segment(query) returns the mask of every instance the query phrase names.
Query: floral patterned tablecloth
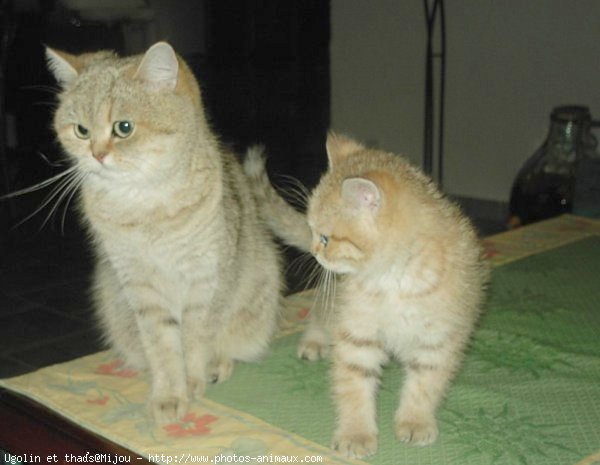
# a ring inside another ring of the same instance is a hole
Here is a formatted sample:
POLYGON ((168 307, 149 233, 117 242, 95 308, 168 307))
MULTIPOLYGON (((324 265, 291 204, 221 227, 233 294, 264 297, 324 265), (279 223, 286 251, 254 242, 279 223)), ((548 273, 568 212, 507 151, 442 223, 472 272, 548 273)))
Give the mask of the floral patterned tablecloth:
POLYGON ((280 331, 269 356, 260 364, 238 364, 231 380, 209 388, 205 399, 194 401, 188 414, 179 422, 159 428, 148 418, 145 400, 148 390, 148 375, 127 369, 109 352, 103 352, 0 381, 1 386, 34 399, 72 421, 155 462, 193 463, 203 460, 236 463, 243 457, 254 463, 291 461, 321 463, 528 465, 600 464, 600 221, 567 215, 485 239, 486 254, 494 267, 488 302, 465 363, 439 412, 440 438, 431 447, 415 448, 398 443, 393 436, 393 418, 402 376, 401 368, 391 365, 385 369, 378 399, 380 446, 378 454, 361 462, 336 455, 328 447, 334 423, 334 410, 329 393, 328 362, 303 362, 295 356, 296 343, 315 299, 312 290, 288 297, 280 331))

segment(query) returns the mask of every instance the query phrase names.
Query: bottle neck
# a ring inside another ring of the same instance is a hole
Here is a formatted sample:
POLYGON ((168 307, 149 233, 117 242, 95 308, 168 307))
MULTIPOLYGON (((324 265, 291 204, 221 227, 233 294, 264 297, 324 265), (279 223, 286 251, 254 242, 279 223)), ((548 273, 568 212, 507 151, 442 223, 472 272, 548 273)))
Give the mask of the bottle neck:
MULTIPOLYGON (((545 151, 551 165, 560 164, 566 164, 573 165, 579 159, 586 156, 587 153, 592 146, 593 138, 589 132, 591 123, 589 119, 580 119, 570 120, 555 118, 551 118, 551 124, 549 134, 545 143, 545 151)), ((558 166, 552 169, 558 171, 558 166)), ((567 168, 561 168, 560 171, 563 171, 567 168)))
POLYGON ((559 141, 566 144, 570 143, 575 144, 582 140, 584 135, 589 128, 589 122, 581 121, 552 120, 548 139, 551 140, 559 141))

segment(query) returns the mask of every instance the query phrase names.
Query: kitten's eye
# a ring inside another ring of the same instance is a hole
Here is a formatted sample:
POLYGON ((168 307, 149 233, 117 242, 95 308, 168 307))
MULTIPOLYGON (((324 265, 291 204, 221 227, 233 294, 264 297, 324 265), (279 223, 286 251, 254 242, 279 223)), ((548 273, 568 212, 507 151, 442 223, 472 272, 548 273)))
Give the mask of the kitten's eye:
POLYGON ((90 135, 89 130, 83 126, 79 124, 73 125, 75 136, 81 139, 89 139, 90 135))
POLYGON ((134 129, 134 123, 129 121, 116 121, 113 126, 113 134, 121 138, 125 138, 129 137, 132 133, 134 129))
POLYGON ((321 244, 325 247, 328 245, 329 239, 327 236, 321 234, 319 240, 321 244))

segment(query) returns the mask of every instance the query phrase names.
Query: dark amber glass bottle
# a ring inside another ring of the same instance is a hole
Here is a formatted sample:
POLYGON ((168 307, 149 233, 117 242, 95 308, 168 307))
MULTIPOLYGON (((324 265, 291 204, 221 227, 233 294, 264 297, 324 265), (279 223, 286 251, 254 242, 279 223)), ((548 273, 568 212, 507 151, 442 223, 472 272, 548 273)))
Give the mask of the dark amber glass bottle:
POLYGON ((574 197, 576 162, 585 157, 595 157, 596 140, 590 132, 591 116, 588 108, 584 106, 560 106, 553 109, 550 118, 550 129, 547 137, 543 144, 522 166, 513 184, 510 198, 508 227, 514 227, 553 217, 563 213, 572 212, 574 197))

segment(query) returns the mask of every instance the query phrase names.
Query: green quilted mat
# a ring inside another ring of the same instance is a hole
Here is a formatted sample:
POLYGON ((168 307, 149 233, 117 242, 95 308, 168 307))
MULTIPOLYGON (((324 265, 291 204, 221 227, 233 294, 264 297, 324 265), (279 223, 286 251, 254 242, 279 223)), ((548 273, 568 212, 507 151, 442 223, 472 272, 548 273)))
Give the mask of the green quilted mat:
MULTIPOLYGON (((366 460, 374 464, 432 464, 557 465, 574 464, 600 449, 600 237, 595 236, 494 269, 486 310, 474 337, 463 368, 450 389, 447 399, 439 411, 440 436, 434 446, 415 448, 396 442, 393 436, 393 420, 403 371, 396 366, 386 367, 378 399, 380 442, 378 454, 366 460)), ((329 393, 328 362, 307 362, 298 360, 295 354, 300 334, 293 334, 277 341, 269 358, 260 365, 238 365, 231 381, 209 390, 207 398, 260 418, 266 422, 325 446, 329 444, 334 425, 334 410, 329 393)))

